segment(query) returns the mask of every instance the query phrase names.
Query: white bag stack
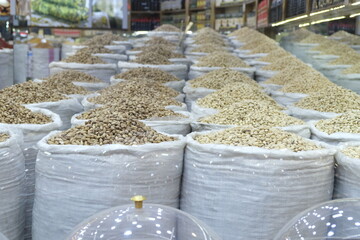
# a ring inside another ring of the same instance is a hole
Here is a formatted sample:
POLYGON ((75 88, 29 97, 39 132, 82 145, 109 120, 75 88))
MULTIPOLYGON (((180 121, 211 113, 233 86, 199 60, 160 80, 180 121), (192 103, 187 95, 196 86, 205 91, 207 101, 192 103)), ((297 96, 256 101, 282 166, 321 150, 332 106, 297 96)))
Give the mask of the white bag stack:
POLYGON ((14 57, 14 53, 13 49, 0 49, 0 64, 1 68, 0 73, 0 89, 6 88, 7 87, 13 85, 14 81, 14 57))
POLYGON ((116 64, 89 64, 75 63, 57 62, 53 62, 49 64, 50 69, 50 73, 51 75, 65 70, 74 70, 83 72, 98 78, 105 82, 105 83, 109 83, 110 77, 116 74, 117 69, 116 64))
POLYGON ((347 198, 360 198, 360 159, 356 159, 348 156, 343 153, 342 150, 348 147, 352 146, 356 147, 360 145, 360 142, 348 142, 348 143, 341 145, 338 152, 336 153, 335 157, 337 165, 336 164, 335 175, 334 195, 333 197, 334 199, 347 198))
POLYGON ((33 55, 32 60, 32 68, 33 66, 32 77, 35 78, 45 78, 49 76, 50 74, 49 64, 52 62, 61 60, 60 59, 60 48, 39 48, 33 47, 32 50, 33 55))
POLYGON ((184 79, 187 80, 188 78, 187 65, 181 64, 158 65, 150 65, 142 64, 131 62, 124 62, 120 61, 117 66, 118 66, 118 70, 121 72, 124 72, 130 69, 142 67, 158 68, 175 76, 180 79, 184 79))
POLYGON ((36 158, 38 151, 36 144, 40 140, 50 132, 56 130, 57 130, 61 127, 62 123, 58 115, 48 110, 43 109, 29 108, 31 110, 37 113, 41 113, 52 118, 52 123, 42 124, 6 124, 0 123, 0 128, 6 128, 22 134, 23 139, 23 143, 21 147, 25 158, 26 180, 25 185, 25 189, 24 194, 26 203, 25 206, 25 239, 31 239, 32 212, 33 203, 34 199, 35 185, 35 168, 36 158))
POLYGON ((19 144, 19 139, 21 145, 21 136, 17 136, 12 132, 2 128, 1 133, 5 133, 10 135, 9 139, 3 142, 0 142, 0 231, 10 240, 16 240, 23 239, 25 219, 24 211, 25 209, 24 187, 25 181, 25 166, 24 157, 19 144))
POLYGON ((63 130, 67 129, 71 127, 71 117, 75 114, 82 112, 84 109, 82 105, 76 97, 69 97, 69 99, 67 99, 55 102, 47 102, 28 104, 23 105, 29 108, 37 108, 50 110, 52 112, 58 114, 61 119, 62 123, 60 127, 60 128, 57 129, 63 130))
POLYGON ((224 239, 272 239, 279 230, 284 225, 298 213, 314 205, 331 199, 333 190, 334 168, 334 158, 335 150, 323 149, 296 153, 286 150, 271 150, 254 147, 238 147, 226 145, 208 144, 200 144, 193 139, 198 133, 193 133, 187 136, 187 144, 185 155, 184 172, 182 186, 181 209, 200 219, 210 226, 224 239))
POLYGON ((16 71, 14 71, 14 83, 16 84, 25 82, 27 77, 27 67, 28 51, 29 49, 28 44, 14 44, 14 69, 16 69, 16 71))
POLYGON ((36 169, 37 174, 36 183, 36 193, 34 211, 33 238, 39 240, 63 240, 75 226, 87 218, 100 211, 111 207, 128 204, 131 197, 135 195, 143 195, 147 197, 147 202, 171 206, 176 208, 179 204, 180 185, 183 160, 183 153, 186 142, 182 136, 177 136, 179 140, 171 142, 165 142, 157 144, 148 144, 136 146, 116 145, 90 146, 66 145, 48 145, 46 140, 58 132, 53 132, 39 142, 38 146, 40 150, 36 169))

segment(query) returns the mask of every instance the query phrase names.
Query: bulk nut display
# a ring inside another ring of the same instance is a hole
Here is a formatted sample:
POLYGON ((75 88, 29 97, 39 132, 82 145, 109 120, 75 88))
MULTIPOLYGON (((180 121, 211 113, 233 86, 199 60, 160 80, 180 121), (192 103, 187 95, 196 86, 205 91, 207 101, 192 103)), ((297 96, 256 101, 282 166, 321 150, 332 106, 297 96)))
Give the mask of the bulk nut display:
POLYGON ((173 52, 173 49, 165 45, 152 45, 154 46, 150 46, 143 48, 142 52, 137 54, 138 57, 146 53, 153 53, 161 55, 168 59, 173 58, 185 58, 185 56, 181 54, 173 52))
POLYGON ((68 94, 66 95, 77 94, 84 95, 89 94, 89 91, 88 91, 84 88, 83 87, 74 85, 72 82, 68 82, 64 81, 63 82, 59 82, 52 80, 51 81, 47 81, 43 83, 44 87, 55 90, 56 91, 62 94, 68 94))
POLYGON ((264 93, 258 88, 254 87, 251 85, 243 83, 235 83, 226 86, 223 88, 215 92, 210 94, 203 98, 197 100, 196 103, 200 106, 206 108, 222 109, 227 106, 239 101, 248 99, 249 100, 260 100, 268 102, 271 105, 277 106, 277 104, 274 99, 273 99, 264 93))
POLYGON ((357 64, 360 60, 360 54, 359 54, 355 52, 349 52, 349 53, 338 58, 329 62, 330 65, 352 65, 357 64))
POLYGON ((293 125, 304 125, 304 122, 296 118, 289 116, 284 113, 280 111, 280 108, 263 101, 246 100, 238 102, 226 107, 216 114, 200 119, 200 122, 207 123, 225 125, 247 125, 255 127, 283 127, 293 125))
POLYGON ((277 45, 278 44, 269 43, 264 43, 262 44, 251 50, 252 51, 248 54, 264 53, 268 53, 275 50, 281 49, 282 48, 277 45))
POLYGON ((324 112, 344 113, 350 110, 360 110, 360 96, 354 92, 350 90, 334 85, 332 86, 326 87, 317 92, 312 93, 295 104, 296 107, 324 112))
POLYGON ((295 78, 305 75, 310 75, 314 73, 318 73, 317 71, 305 64, 300 64, 302 65, 291 67, 291 70, 288 70, 282 71, 278 73, 269 79, 264 82, 266 84, 271 84, 284 85, 289 82, 295 78))
POLYGON ((230 67, 237 68, 235 67, 242 68, 249 68, 250 66, 244 62, 244 61, 237 57, 229 53, 219 52, 213 52, 215 53, 210 53, 209 55, 199 58, 198 61, 194 66, 201 67, 225 67, 230 67))
POLYGON ((158 143, 177 140, 176 138, 164 135, 159 133, 137 120, 120 117, 110 119, 108 118, 99 118, 90 120, 83 125, 80 125, 58 134, 47 140, 48 144, 59 145, 100 145, 111 144, 134 145, 142 145, 148 143, 158 143))
POLYGON ((274 128, 269 128, 263 127, 255 128, 247 126, 242 127, 238 127, 227 129, 222 131, 205 134, 196 136, 195 140, 202 144, 221 144, 235 146, 250 146, 268 149, 286 149, 295 152, 307 151, 321 149, 318 145, 303 138, 295 134, 290 133, 274 128))
POLYGON ((360 64, 359 63, 352 66, 351 67, 346 69, 341 72, 344 74, 359 74, 360 72, 360 64))
POLYGON ((360 157, 360 146, 351 146, 346 148, 340 151, 342 152, 342 153, 351 158, 359 159, 360 157))
POLYGON ((46 81, 51 81, 56 82, 60 84, 67 82, 78 82, 97 83, 102 83, 103 81, 95 77, 85 73, 78 71, 70 70, 66 70, 52 75, 47 78, 42 79, 46 81))
POLYGON ((32 112, 32 111, 19 104, 15 104, 14 102, 10 102, 2 100, 0 100, 0 121, 1 123, 10 124, 44 124, 51 123, 52 119, 44 114, 32 112))
POLYGON ((176 43, 174 43, 161 37, 152 37, 151 39, 147 40, 144 44, 148 46, 157 45, 164 45, 176 47, 176 43))
POLYGON ((110 33, 106 33, 106 34, 96 36, 84 42, 85 45, 90 46, 95 46, 116 45, 112 42, 115 41, 127 41, 128 39, 121 36, 110 33))
POLYGON ((229 84, 235 83, 236 82, 240 82, 252 85, 260 88, 260 86, 252 79, 247 75, 238 71, 232 70, 228 68, 223 68, 216 70, 212 71, 192 80, 188 81, 193 88, 201 88, 216 89, 220 89, 229 84))
POLYGON ((283 92, 294 93, 299 93, 308 94, 319 91, 320 90, 328 86, 332 86, 335 85, 320 73, 316 73, 301 75, 297 75, 299 76, 294 79, 290 80, 290 82, 286 83, 285 83, 284 87, 279 90, 279 91, 283 92))
POLYGON ((360 134, 360 111, 353 110, 345 113, 332 119, 321 120, 316 123, 316 128, 325 133, 329 134, 338 133, 336 132, 349 133, 360 134))
POLYGON ((100 58, 96 56, 94 56, 88 53, 78 53, 78 51, 75 55, 67 57, 66 59, 62 60, 62 62, 71 63, 91 64, 105 64, 107 63, 100 58))
POLYGON ((114 53, 112 51, 100 45, 101 46, 96 46, 86 47, 78 50, 77 53, 93 54, 100 53, 107 53, 109 54, 114 53))
MULTIPOLYGON (((254 50, 260 46, 264 46, 275 45, 277 46, 276 42, 267 38, 260 38, 255 40, 245 44, 245 45, 239 48, 241 50, 249 50, 253 51, 254 50)), ((274 50, 273 48, 272 50, 274 50)))
POLYGON ((173 75, 159 69, 157 68, 141 67, 139 68, 131 69, 125 72, 115 75, 114 79, 123 79, 127 80, 136 79, 146 79, 154 81, 161 83, 165 83, 175 81, 180 81, 180 79, 179 79, 173 75))
POLYGON ((10 137, 8 134, 0 133, 0 142, 4 142, 8 140, 10 137))
POLYGON ((227 51, 225 52, 229 51, 225 48, 216 44, 210 43, 205 43, 207 44, 202 44, 197 47, 193 48, 192 48, 190 52, 210 53, 216 52, 219 51, 227 51))
POLYGON ((293 56, 289 56, 280 59, 273 63, 272 63, 269 65, 262 67, 262 70, 278 71, 282 71, 286 70, 287 71, 291 71, 291 68, 296 67, 300 65, 306 65, 305 63, 293 56))
POLYGON ((327 39, 324 36, 312 33, 309 36, 299 42, 303 43, 307 43, 312 44, 317 43, 321 43, 327 39))
POLYGON ((36 83, 32 81, 28 81, 23 83, 14 85, 10 87, 0 90, 0 99, 6 100, 11 99, 12 103, 23 104, 28 104, 46 102, 55 102, 63 100, 70 99, 64 95, 60 93, 56 90, 48 87, 41 83, 36 83))
POLYGON ((169 65, 173 63, 169 61, 168 58, 157 53, 151 52, 142 52, 144 53, 139 54, 136 59, 135 59, 130 62, 142 64, 157 65, 169 65))
POLYGON ((164 108, 159 107, 158 105, 146 103, 139 103, 131 101, 132 102, 122 102, 121 104, 113 106, 106 106, 88 111, 83 113, 76 117, 78 119, 85 120, 98 118, 105 117, 112 117, 120 116, 132 119, 143 120, 155 118, 159 118, 166 119, 167 116, 169 120, 170 119, 176 117, 183 118, 187 118, 186 116, 164 108))
POLYGON ((168 24, 164 24, 158 27, 153 31, 158 32, 179 32, 180 34, 181 30, 180 29, 172 25, 168 24))
POLYGON ((274 50, 270 52, 265 56, 258 59, 257 60, 257 61, 264 62, 274 63, 275 62, 281 58, 289 56, 292 56, 288 52, 280 48, 276 50, 274 50))

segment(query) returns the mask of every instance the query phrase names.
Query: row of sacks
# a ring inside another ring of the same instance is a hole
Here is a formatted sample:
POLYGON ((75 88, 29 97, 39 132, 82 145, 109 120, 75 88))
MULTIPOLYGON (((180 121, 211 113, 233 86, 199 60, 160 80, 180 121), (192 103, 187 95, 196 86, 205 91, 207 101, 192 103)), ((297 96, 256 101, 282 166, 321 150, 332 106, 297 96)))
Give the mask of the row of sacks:
MULTIPOLYGON (((334 175, 334 157, 336 150, 329 148, 298 152, 287 150, 272 150, 256 147, 246 147, 217 144, 202 144, 196 140, 197 136, 209 133, 192 133, 185 138, 176 134, 176 141, 134 146, 116 145, 91 146, 77 145, 52 145, 46 141, 59 132, 52 132, 38 143, 39 152, 37 157, 35 205, 33 215, 33 238, 41 239, 64 239, 78 223, 97 212, 110 207, 127 204, 131 196, 139 194, 145 195, 151 203, 155 203, 178 207, 204 221, 226 239, 232 237, 243 239, 263 239, 272 237, 285 223, 299 212, 309 207, 332 198, 334 175), (260 220, 263 224, 261 229, 257 227, 260 220), (183 193, 179 202, 180 192, 183 193), (182 184, 181 178, 184 169, 182 184)), ((358 175, 354 165, 358 165, 354 159, 348 165, 340 151, 336 156, 339 171, 336 175, 335 191, 338 197, 356 197, 359 191, 358 175), (357 179, 349 183, 348 178, 357 179)), ((8 205, 15 202, 0 198, 8 205)), ((2 157, 13 157, 14 151, 2 157)), ((19 172, 23 171, 23 165, 18 164, 19 172)), ((5 144, 18 143, 9 141, 5 144)))

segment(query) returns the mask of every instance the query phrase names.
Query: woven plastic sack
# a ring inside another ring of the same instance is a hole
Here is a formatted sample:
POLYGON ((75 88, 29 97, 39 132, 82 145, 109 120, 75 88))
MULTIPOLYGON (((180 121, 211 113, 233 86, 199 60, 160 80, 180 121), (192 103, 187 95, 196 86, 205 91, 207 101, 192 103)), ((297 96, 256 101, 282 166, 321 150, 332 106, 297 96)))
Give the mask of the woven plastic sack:
MULTIPOLYGON (((72 81, 72 82, 74 85, 82 87, 89 91, 96 91, 101 90, 109 86, 109 84, 104 82, 80 82, 72 81)), ((37 82, 43 82, 43 80, 39 79, 35 79, 32 81, 37 82)))
POLYGON ((116 64, 87 64, 75 63, 57 62, 53 62, 49 64, 50 70, 50 74, 52 75, 59 72, 67 70, 74 70, 83 72, 98 78, 105 82, 105 83, 109 83, 110 77, 116 73, 117 69, 117 68, 116 64))
POLYGON ((216 114, 220 111, 219 110, 211 108, 206 108, 199 106, 196 102, 192 102, 191 107, 191 113, 194 119, 196 120, 203 117, 216 114))
POLYGON ((113 41, 114 44, 124 46, 126 50, 128 50, 132 48, 133 46, 131 42, 129 41, 113 41))
POLYGON ((342 71, 347 68, 349 68, 352 66, 350 65, 336 65, 324 64, 320 64, 319 69, 322 73, 332 81, 341 80, 342 75, 342 71))
POLYGON ((238 53, 238 57, 242 59, 247 61, 252 60, 258 59, 259 58, 264 57, 268 55, 268 53, 260 53, 252 54, 248 53, 244 54, 242 53, 238 53))
POLYGON ((0 142, 0 212, 0 231, 10 240, 14 240, 23 239, 25 219, 25 200, 24 196, 25 184, 25 165, 24 156, 20 147, 21 141, 21 137, 8 130, 7 130, 2 127, 1 133, 5 133, 9 135, 9 139, 3 142, 0 142))
POLYGON ((16 69, 16 71, 14 71, 14 83, 16 84, 25 82, 27 77, 27 64, 28 52, 29 48, 28 44, 14 44, 14 69, 16 69))
POLYGON ((52 118, 52 123, 42 124, 6 124, 0 123, 0 128, 3 129, 4 128, 9 129, 16 133, 19 132, 21 133, 23 140, 21 146, 25 159, 26 179, 25 186, 25 190, 23 193, 25 200, 25 239, 31 239, 32 214, 32 210, 34 197, 35 177, 35 169, 36 157, 38 150, 36 146, 37 142, 45 136, 50 132, 61 128, 62 123, 58 115, 48 110, 42 109, 32 108, 28 108, 32 111, 38 113, 42 113, 52 118))
MULTIPOLYGON (((183 89, 185 85, 185 80, 182 80, 178 81, 172 81, 164 83, 163 85, 168 87, 179 92, 183 92, 183 89)), ((112 76, 110 79, 110 84, 113 85, 117 84, 118 83, 126 81, 125 79, 118 79, 114 77, 116 76, 112 76)))
POLYGON ((46 102, 30 104, 25 104, 24 106, 32 108, 38 108, 50 110, 52 112, 58 114, 61 119, 62 123, 60 130, 64 130, 70 128, 71 126, 71 118, 74 114, 79 113, 83 111, 83 107, 82 105, 77 98, 73 97, 69 97, 71 98, 55 102, 46 102))
POLYGON ((291 116, 293 116, 302 120, 308 122, 308 121, 326 119, 333 118, 341 114, 330 112, 321 112, 314 110, 300 108, 293 105, 288 105, 287 107, 290 112, 291 116))
POLYGON ((325 149, 295 153, 288 150, 271 150, 254 147, 240 147, 212 144, 200 144, 193 138, 201 133, 193 133, 187 136, 187 145, 185 153, 185 159, 181 198, 181 209, 203 221, 208 225, 224 239, 236 239, 240 240, 257 239, 272 239, 279 230, 284 225, 298 213, 314 205, 331 199, 333 190, 334 168, 334 158, 335 150, 325 149))
POLYGON ((325 142, 326 144, 333 145, 338 145, 344 143, 356 141, 360 141, 360 134, 350 133, 338 132, 330 134, 329 134, 320 130, 316 128, 316 125, 317 121, 311 121, 307 124, 309 124, 311 132, 311 139, 318 141, 325 142))
POLYGON ((60 48, 35 48, 35 47, 31 49, 33 54, 32 61, 32 66, 33 68, 32 73, 32 77, 35 78, 44 78, 49 76, 50 74, 49 64, 52 62, 61 60, 60 59, 60 48))
POLYGON ((278 73, 277 71, 273 71, 265 70, 257 69, 259 70, 256 70, 255 76, 255 80, 258 82, 262 82, 267 80, 271 78, 277 74, 278 73))
POLYGON ((14 53, 13 49, 1 49, 0 52, 0 64, 1 68, 0 73, 0 89, 2 89, 12 85, 14 82, 14 57, 14 53))
POLYGON ((347 147, 354 146, 359 146, 360 142, 348 142, 340 145, 338 151, 335 156, 335 159, 337 164, 335 170, 335 179, 334 192, 333 199, 348 198, 360 198, 360 160, 347 156, 340 151, 347 147))
MULTIPOLYGON (((93 109, 98 108, 103 106, 103 104, 99 104, 93 103, 88 101, 88 99, 92 97, 99 96, 98 92, 93 94, 89 95, 84 98, 81 103, 84 109, 84 111, 87 111, 93 109)), ((182 102, 181 106, 171 105, 172 106, 167 106, 164 108, 169 109, 175 111, 187 111, 187 106, 183 103, 182 102)), ((184 95, 182 94, 178 94, 180 95, 176 98, 175 99, 181 102, 184 100, 184 95)))
MULTIPOLYGON (((193 66, 190 67, 189 75, 189 79, 194 79, 203 75, 209 72, 216 70, 221 69, 221 67, 198 67, 193 65, 193 66)), ((232 67, 228 69, 230 69, 244 73, 248 75, 249 77, 254 79, 256 69, 254 68, 232 68, 232 67)))
POLYGON ((116 64, 120 61, 127 61, 128 59, 127 55, 121 54, 116 54, 102 53, 98 53, 96 54, 92 54, 92 55, 100 57, 102 60, 110 64, 116 64))
POLYGON ((188 75, 187 70, 187 66, 183 64, 179 64, 161 65, 151 65, 141 64, 130 62, 122 62, 120 61, 117 66, 118 66, 118 71, 122 72, 126 71, 130 69, 142 67, 158 68, 175 76, 180 79, 184 79, 187 80, 188 75))
POLYGON ((261 82, 258 84, 264 88, 269 91, 270 94, 271 91, 275 91, 280 89, 284 86, 275 84, 269 84, 262 82, 261 82))
POLYGON ((245 61, 247 64, 256 68, 256 70, 258 70, 264 67, 265 66, 269 65, 272 63, 260 61, 252 59, 249 59, 245 61))
POLYGON ((307 94, 297 93, 292 93, 282 92, 278 90, 270 90, 270 95, 275 101, 281 105, 286 106, 288 106, 296 103, 302 99, 308 96, 307 94))
POLYGON ((182 136, 177 136, 179 140, 171 142, 165 142, 157 144, 147 144, 136 146, 128 146, 119 144, 98 146, 58 145, 47 145, 47 139, 59 132, 53 132, 39 142, 38 146, 40 150, 37 160, 36 196, 34 210, 33 238, 39 240, 64 240, 74 227, 85 219, 104 209, 129 203, 129 199, 135 195, 143 195, 147 197, 147 202, 171 206, 176 208, 179 204, 180 185, 183 160, 183 153, 186 142, 182 136))
POLYGON ((186 105, 187 105, 189 110, 193 109, 192 108, 192 104, 197 100, 200 98, 202 98, 216 91, 218 91, 217 90, 205 88, 193 88, 190 83, 186 83, 184 88, 183 90, 186 96, 185 101, 186 105))
MULTIPOLYGON (((224 125, 207 123, 197 122, 197 121, 191 123, 192 131, 195 132, 201 132, 218 130, 229 129, 227 128, 238 127, 235 125, 224 125)), ((282 127, 276 127, 283 130, 289 132, 296 134, 304 138, 310 138, 311 134, 309 125, 305 124, 303 125, 293 125, 282 127)))
POLYGON ((351 90, 359 94, 360 92, 360 74, 339 74, 337 79, 338 80, 332 81, 338 85, 351 90))

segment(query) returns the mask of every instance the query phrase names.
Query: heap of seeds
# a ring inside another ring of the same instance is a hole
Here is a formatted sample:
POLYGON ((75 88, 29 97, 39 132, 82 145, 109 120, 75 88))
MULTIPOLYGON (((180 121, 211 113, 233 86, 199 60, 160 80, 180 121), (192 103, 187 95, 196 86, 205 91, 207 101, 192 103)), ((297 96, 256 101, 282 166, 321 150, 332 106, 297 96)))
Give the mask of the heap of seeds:
POLYGON ((270 127, 281 127, 293 125, 304 125, 305 123, 297 118, 291 117, 287 115, 268 103, 264 101, 250 100, 242 100, 244 101, 237 102, 224 108, 218 113, 201 119, 200 122, 224 125, 240 125, 242 126, 247 125, 255 127, 259 127, 263 126, 270 127))
POLYGON ((262 39, 254 39, 254 41, 249 42, 239 48, 241 50, 252 50, 265 43, 263 41, 262 39))
POLYGON ((48 77, 43 79, 43 80, 48 81, 52 81, 60 83, 67 82, 79 82, 98 83, 103 82, 103 81, 95 77, 85 73, 79 71, 69 70, 65 70, 52 75, 48 77))
POLYGON ((225 47, 226 45, 226 44, 223 39, 219 38, 207 37, 199 37, 199 35, 194 39, 194 43, 199 45, 206 44, 212 44, 225 47))
POLYGON ((195 139, 197 141, 201 144, 222 144, 236 146, 251 146, 268 149, 286 149, 290 150, 294 152, 306 151, 322 149, 314 143, 299 136, 295 134, 283 131, 279 129, 273 128, 262 127, 256 128, 248 126, 243 127, 237 127, 228 129, 221 131, 196 136, 195 139))
POLYGON ((91 64, 105 64, 107 63, 100 58, 87 53, 78 53, 78 51, 75 55, 67 57, 67 58, 61 61, 64 61, 62 62, 73 63, 91 64))
POLYGON ((178 28, 172 25, 168 24, 164 24, 160 26, 155 29, 154 31, 159 32, 180 32, 182 31, 178 28))
POLYGON ((356 64, 352 66, 351 67, 346 69, 341 72, 344 74, 360 74, 360 64, 356 64))
POLYGON ((287 71, 289 70, 282 71, 278 73, 274 76, 264 82, 264 83, 269 84, 285 85, 287 83, 291 81, 304 75, 310 75, 314 73, 318 73, 314 69, 304 64, 301 65, 292 67, 291 70, 287 71))
POLYGON ((46 87, 52 89, 62 94, 68 94, 66 95, 77 94, 84 95, 90 93, 85 88, 76 85, 71 82, 67 81, 59 81, 50 80, 52 81, 47 81, 43 83, 45 88, 46 87))
POLYGON ((177 140, 176 138, 167 136, 159 133, 137 120, 125 118, 120 116, 119 117, 110 119, 108 118, 99 118, 87 121, 84 125, 80 125, 58 134, 47 140, 48 144, 63 145, 100 145, 111 144, 134 145, 140 145, 148 143, 158 143, 177 140))
POLYGON ((269 102, 270 105, 277 106, 276 102, 270 97, 262 92, 260 89, 248 84, 242 83, 235 83, 226 86, 223 88, 215 92, 210 94, 203 98, 197 100, 196 103, 200 106, 207 108, 221 109, 234 103, 239 101, 248 99, 249 100, 260 100, 264 101, 269 102))
POLYGON ((348 52, 348 54, 346 55, 344 55, 334 60, 329 62, 330 65, 352 65, 357 64, 360 60, 360 54, 359 54, 355 52, 348 52))
POLYGON ((89 47, 86 47, 81 49, 76 52, 78 53, 93 54, 102 53, 111 53, 109 54, 113 53, 112 51, 102 46, 93 46, 89 47))
POLYGON ((209 55, 199 58, 199 62, 193 66, 204 67, 233 67, 246 68, 251 67, 239 58, 229 53, 219 52, 213 52, 215 53, 210 53, 209 55))
POLYGON ((4 142, 8 140, 10 137, 9 135, 4 133, 0 133, 0 142, 4 142))
POLYGON ((301 65, 307 65, 295 57, 291 56, 289 56, 287 57, 282 58, 275 62, 270 64, 270 65, 265 66, 262 68, 263 70, 280 71, 287 69, 291 70, 291 68, 300 66, 301 65))
POLYGON ((46 124, 52 122, 52 119, 44 114, 32 112, 32 111, 19 104, 16 104, 12 102, 8 101, 0 100, 1 105, 0 106, 1 111, 0 112, 0 121, 1 123, 12 124, 46 124))
POLYGON ((210 43, 206 43, 208 44, 203 44, 196 47, 191 50, 191 52, 196 52, 207 53, 211 53, 219 51, 228 51, 225 48, 216 44, 210 43))
POLYGON ((351 36, 351 34, 345 31, 341 30, 340 31, 336 31, 338 32, 332 34, 331 37, 339 37, 339 38, 351 36))
POLYGON ((238 71, 232 70, 228 68, 220 68, 222 69, 215 70, 205 74, 199 77, 189 81, 189 82, 193 88, 201 88, 216 89, 220 89, 229 84, 231 84, 237 82, 241 82, 256 86, 260 86, 252 79, 245 74, 238 71))
POLYGON ((123 79, 128 80, 142 78, 142 79, 146 79, 154 81, 161 83, 163 83, 175 81, 180 81, 178 78, 173 75, 161 70, 157 68, 153 68, 139 67, 141 68, 131 69, 123 73, 122 73, 115 75, 116 80, 117 79, 123 79))
POLYGON ((110 33, 106 33, 106 34, 96 36, 91 39, 90 39, 84 43, 85 45, 92 46, 96 46, 103 45, 101 46, 108 45, 114 45, 113 41, 127 41, 127 39, 121 36, 110 33))
POLYGON ((183 54, 175 53, 172 49, 165 45, 154 45, 145 48, 141 51, 143 52, 136 55, 139 56, 140 56, 145 53, 155 53, 163 56, 168 59, 173 58, 183 58, 185 57, 183 54))
POLYGON ((135 59, 130 62, 133 62, 141 64, 160 65, 168 65, 172 64, 167 58, 159 54, 151 52, 142 52, 144 53, 139 54, 136 59, 135 59))
POLYGON ((308 30, 304 28, 301 28, 291 33, 291 35, 295 42, 298 42, 308 37, 308 36, 314 34, 308 30))
POLYGON ((309 36, 302 40, 301 39, 301 43, 311 43, 309 44, 322 43, 326 38, 324 36, 317 34, 310 34, 309 36))
POLYGON ((28 104, 46 102, 55 102, 63 100, 68 99, 65 95, 61 94, 55 90, 49 88, 45 85, 41 83, 37 83, 30 81, 28 81, 23 83, 14 85, 10 87, 0 90, 0 99, 11 100, 11 102, 21 104, 28 104))
POLYGON ((174 46, 172 47, 176 46, 176 44, 172 42, 161 37, 152 37, 152 38, 146 41, 145 44, 146 45, 150 46, 155 45, 161 45, 174 46))
POLYGON ((77 116, 77 119, 83 119, 83 120, 99 118, 103 117, 110 118, 113 116, 122 116, 130 119, 134 119, 143 120, 155 118, 177 117, 186 118, 186 116, 164 108, 159 107, 154 104, 142 103, 127 102, 123 102, 122 104, 111 106, 105 106, 100 108, 94 109, 77 116))
POLYGON ((275 51, 281 49, 281 47, 280 47, 276 44, 265 43, 263 44, 262 44, 255 48, 250 52, 250 54, 263 53, 268 53, 275 50, 275 51))
POLYGON ((278 50, 274 50, 268 53, 268 55, 257 59, 259 61, 273 63, 280 59, 281 58, 289 56, 292 56, 288 52, 284 50, 279 48, 278 50))
POLYGON ((331 134, 339 132, 345 133, 349 133, 360 134, 360 111, 353 110, 345 113, 332 119, 327 119, 318 121, 315 126, 319 130, 328 134, 331 134))
POLYGON ((316 72, 318 73, 307 74, 299 76, 298 76, 287 83, 284 86, 280 91, 284 92, 293 93, 299 93, 308 94, 319 91, 320 90, 328 86, 330 86, 334 84, 331 82, 324 76, 320 73, 316 72))
POLYGON ((349 110, 360 110, 360 96, 354 92, 336 85, 332 85, 324 88, 317 92, 310 94, 308 97, 304 98, 294 105, 300 108, 309 109, 318 111, 322 112, 326 112, 343 113, 349 110))
POLYGON ((358 159, 360 158, 360 146, 351 146, 349 147, 348 147, 342 150, 341 152, 347 156, 351 158, 358 159))

